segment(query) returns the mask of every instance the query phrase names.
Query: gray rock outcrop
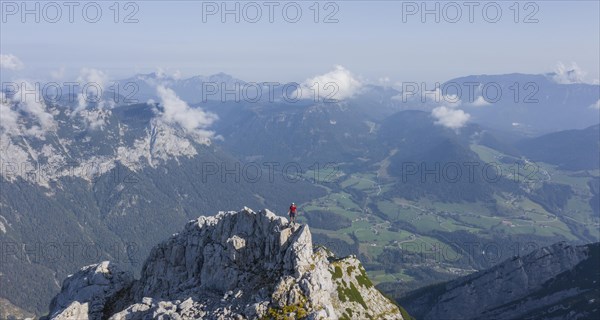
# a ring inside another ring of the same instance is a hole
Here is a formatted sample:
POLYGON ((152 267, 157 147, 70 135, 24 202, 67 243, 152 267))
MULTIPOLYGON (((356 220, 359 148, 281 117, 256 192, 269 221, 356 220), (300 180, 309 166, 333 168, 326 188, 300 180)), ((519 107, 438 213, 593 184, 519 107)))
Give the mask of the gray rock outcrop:
POLYGON ((245 208, 238 212, 221 212, 214 216, 202 216, 188 223, 183 231, 153 248, 142 269, 141 278, 137 281, 107 261, 84 268, 64 281, 61 292, 52 300, 50 318, 55 319, 242 319, 276 319, 286 317, 312 319, 402 319, 399 308, 384 296, 372 285, 359 261, 353 256, 337 259, 326 248, 320 247, 314 250, 308 225, 288 226, 288 221, 267 210, 256 212, 245 208))

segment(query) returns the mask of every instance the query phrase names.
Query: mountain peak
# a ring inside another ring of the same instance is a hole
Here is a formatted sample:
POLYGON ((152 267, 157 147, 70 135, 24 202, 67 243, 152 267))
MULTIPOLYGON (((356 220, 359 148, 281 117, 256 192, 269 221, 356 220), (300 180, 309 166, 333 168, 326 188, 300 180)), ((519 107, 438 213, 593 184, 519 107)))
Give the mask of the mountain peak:
POLYGON ((133 77, 139 79, 144 80, 153 80, 168 79, 172 79, 172 77, 162 72, 150 72, 150 73, 143 74, 145 73, 137 74, 133 77))
POLYGON ((402 319, 399 308, 381 294, 369 281, 361 264, 354 256, 337 259, 323 247, 313 249, 311 232, 307 225, 289 225, 288 220, 265 209, 258 212, 245 208, 240 211, 220 212, 214 216, 202 216, 187 223, 181 232, 153 248, 142 269, 141 278, 137 280, 108 261, 85 267, 64 281, 61 292, 53 299, 50 308, 51 319, 66 319, 75 316, 79 319, 123 319, 168 316, 178 318, 243 319, 267 318, 281 316, 311 319, 363 318, 402 319))

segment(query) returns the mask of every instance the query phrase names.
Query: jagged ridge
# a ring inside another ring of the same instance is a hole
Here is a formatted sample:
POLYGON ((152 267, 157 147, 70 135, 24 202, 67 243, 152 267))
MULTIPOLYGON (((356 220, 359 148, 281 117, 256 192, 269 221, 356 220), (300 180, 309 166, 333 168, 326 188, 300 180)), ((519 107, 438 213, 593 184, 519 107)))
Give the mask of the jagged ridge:
POLYGON ((176 319, 202 318, 207 319, 267 319, 288 316, 310 319, 403 319, 398 307, 380 293, 369 280, 360 262, 353 256, 337 259, 327 249, 320 247, 313 250, 311 233, 307 225, 288 226, 288 221, 267 210, 256 212, 246 208, 238 212, 221 212, 214 216, 202 216, 188 223, 182 232, 153 248, 142 269, 141 278, 137 280, 108 261, 85 267, 64 281, 61 291, 51 302, 49 319, 144 319, 148 317, 176 319))
POLYGON ((600 314, 600 299, 598 299, 600 276, 598 265, 600 257, 600 243, 576 246, 561 242, 551 246, 538 249, 522 257, 514 257, 488 269, 444 283, 416 290, 399 300, 411 314, 419 319, 462 319, 597 319, 600 314))

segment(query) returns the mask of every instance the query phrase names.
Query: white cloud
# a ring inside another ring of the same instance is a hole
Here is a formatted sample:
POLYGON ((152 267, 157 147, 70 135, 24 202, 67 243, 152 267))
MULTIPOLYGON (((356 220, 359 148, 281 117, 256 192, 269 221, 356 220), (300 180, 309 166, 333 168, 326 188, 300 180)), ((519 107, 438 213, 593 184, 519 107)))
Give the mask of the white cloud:
MULTIPOLYGON (((338 65, 330 72, 305 80, 300 86, 301 97, 306 99, 315 98, 315 89, 316 91, 315 82, 318 87, 318 94, 319 100, 328 99, 342 100, 354 96, 362 87, 362 82, 355 78, 350 71, 341 66, 338 65)), ((298 92, 294 92, 290 97, 295 97, 298 92)))
POLYGON ((473 106, 478 107, 490 105, 492 103, 490 103, 483 98, 483 96, 479 96, 470 104, 473 106))
POLYGON ((27 81, 21 80, 16 82, 20 84, 20 92, 28 92, 27 94, 17 93, 10 100, 2 93, 1 100, 2 114, 0 126, 2 131, 14 136, 23 135, 34 136, 43 139, 47 132, 56 130, 57 126, 53 114, 49 112, 43 100, 41 91, 34 95, 31 92, 37 89, 35 85, 27 81), (20 112, 18 110, 32 116, 26 119, 22 119, 20 112), (25 126, 27 121, 29 127, 25 126))
POLYGON ((579 68, 577 64, 573 62, 569 67, 565 66, 561 61, 556 66, 553 78, 555 82, 562 84, 584 83, 584 80, 586 73, 579 68))
POLYGON ((180 70, 176 70, 173 74, 172 77, 173 79, 178 80, 182 78, 182 74, 180 70))
POLYGON ((51 71, 50 74, 53 80, 63 80, 65 76, 65 67, 61 67, 57 70, 51 71))
POLYGON ((190 133, 195 133, 205 137, 211 137, 213 132, 205 130, 207 128, 215 121, 219 118, 216 115, 198 108, 192 108, 185 102, 179 98, 173 90, 160 85, 157 88, 157 93, 160 99, 163 110, 160 115, 161 119, 168 123, 177 124, 190 133))
POLYGON ((21 105, 21 109, 25 111, 36 118, 37 118, 42 130, 45 131, 53 129, 56 125, 52 114, 46 111, 46 107, 44 102, 33 99, 27 99, 21 105))
POLYGON ((96 84, 101 87, 104 92, 105 90, 105 86, 107 82, 108 77, 103 71, 91 68, 82 68, 77 80, 79 85, 82 87, 88 84, 96 84))
POLYGON ((159 80, 177 80, 182 79, 182 72, 178 69, 172 71, 172 69, 168 68, 157 67, 155 73, 156 79, 159 80))
POLYGON ((88 102, 95 101, 100 102, 103 96, 96 97, 95 94, 99 94, 102 95, 106 90, 105 86, 108 78, 106 74, 100 70, 89 68, 84 68, 80 70, 80 73, 77 79, 78 84, 81 91, 78 96, 78 106, 74 113, 76 113, 88 107, 88 102), (83 93, 84 88, 88 91, 83 93))
POLYGON ((435 90, 431 91, 426 95, 426 99, 433 99, 433 101, 438 102, 438 101, 448 106, 448 107, 455 108, 459 107, 462 103, 461 99, 460 98, 457 94, 451 94, 443 95, 443 93, 441 89, 437 88, 435 90), (431 98, 431 95, 434 95, 434 98, 431 98))
POLYGON ((78 105, 71 115, 72 117, 79 115, 87 127, 93 130, 102 129, 106 125, 111 114, 111 110, 115 105, 113 100, 108 100, 108 108, 106 108, 107 103, 102 97, 107 91, 108 76, 103 71, 91 68, 82 68, 77 80, 79 86, 78 90, 81 90, 77 97, 78 101, 78 105), (94 107, 90 108, 90 102, 96 103, 94 107), (82 92, 87 87, 87 92, 82 92), (99 93, 102 96, 94 96, 99 93))
POLYGON ((166 78, 167 76, 167 75, 164 69, 160 67, 158 67, 155 73, 157 78, 159 79, 166 78))
MULTIPOLYGON (((38 90, 38 95, 28 94, 15 94, 13 98, 14 101, 20 102, 20 109, 33 116, 37 118, 43 130, 47 130, 51 129, 55 126, 54 119, 52 114, 46 111, 46 105, 45 105, 41 91, 38 90)), ((20 90, 30 92, 34 90, 39 89, 39 86, 37 87, 33 84, 27 81, 18 81, 21 85, 20 90)))
POLYGON ((24 65, 20 59, 14 55, 10 54, 0 54, 0 69, 14 70, 18 70, 23 69, 24 65))
POLYGON ((597 102, 589 106, 589 108, 596 109, 600 110, 600 98, 597 102))
POLYGON ((77 97, 78 101, 78 105, 77 107, 71 115, 74 116, 78 113, 83 111, 86 109, 87 105, 87 99, 85 95, 81 93, 79 93, 77 97))
POLYGON ((1 113, 0 122, 0 132, 2 133, 17 134, 21 132, 18 125, 18 121, 19 115, 17 111, 12 109, 9 101, 3 92, 0 92, 0 115, 1 113))
POLYGON ((389 86, 391 81, 389 77, 387 76, 383 77, 382 77, 378 79, 378 83, 381 85, 385 86, 389 86))
POLYGON ((445 106, 440 106, 432 110, 432 116, 436 119, 435 123, 453 129, 458 129, 464 126, 470 118, 470 115, 459 109, 455 109, 449 108, 445 106))

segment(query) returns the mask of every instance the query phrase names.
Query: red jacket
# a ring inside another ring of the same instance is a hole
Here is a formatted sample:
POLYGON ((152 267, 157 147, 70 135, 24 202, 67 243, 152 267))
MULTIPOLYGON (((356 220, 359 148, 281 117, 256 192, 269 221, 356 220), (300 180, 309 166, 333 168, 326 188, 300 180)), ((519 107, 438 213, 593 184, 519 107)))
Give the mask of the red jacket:
POLYGON ((297 209, 295 205, 291 205, 293 206, 290 206, 289 211, 290 209, 290 213, 294 213, 294 214, 296 213, 296 209, 297 209))

